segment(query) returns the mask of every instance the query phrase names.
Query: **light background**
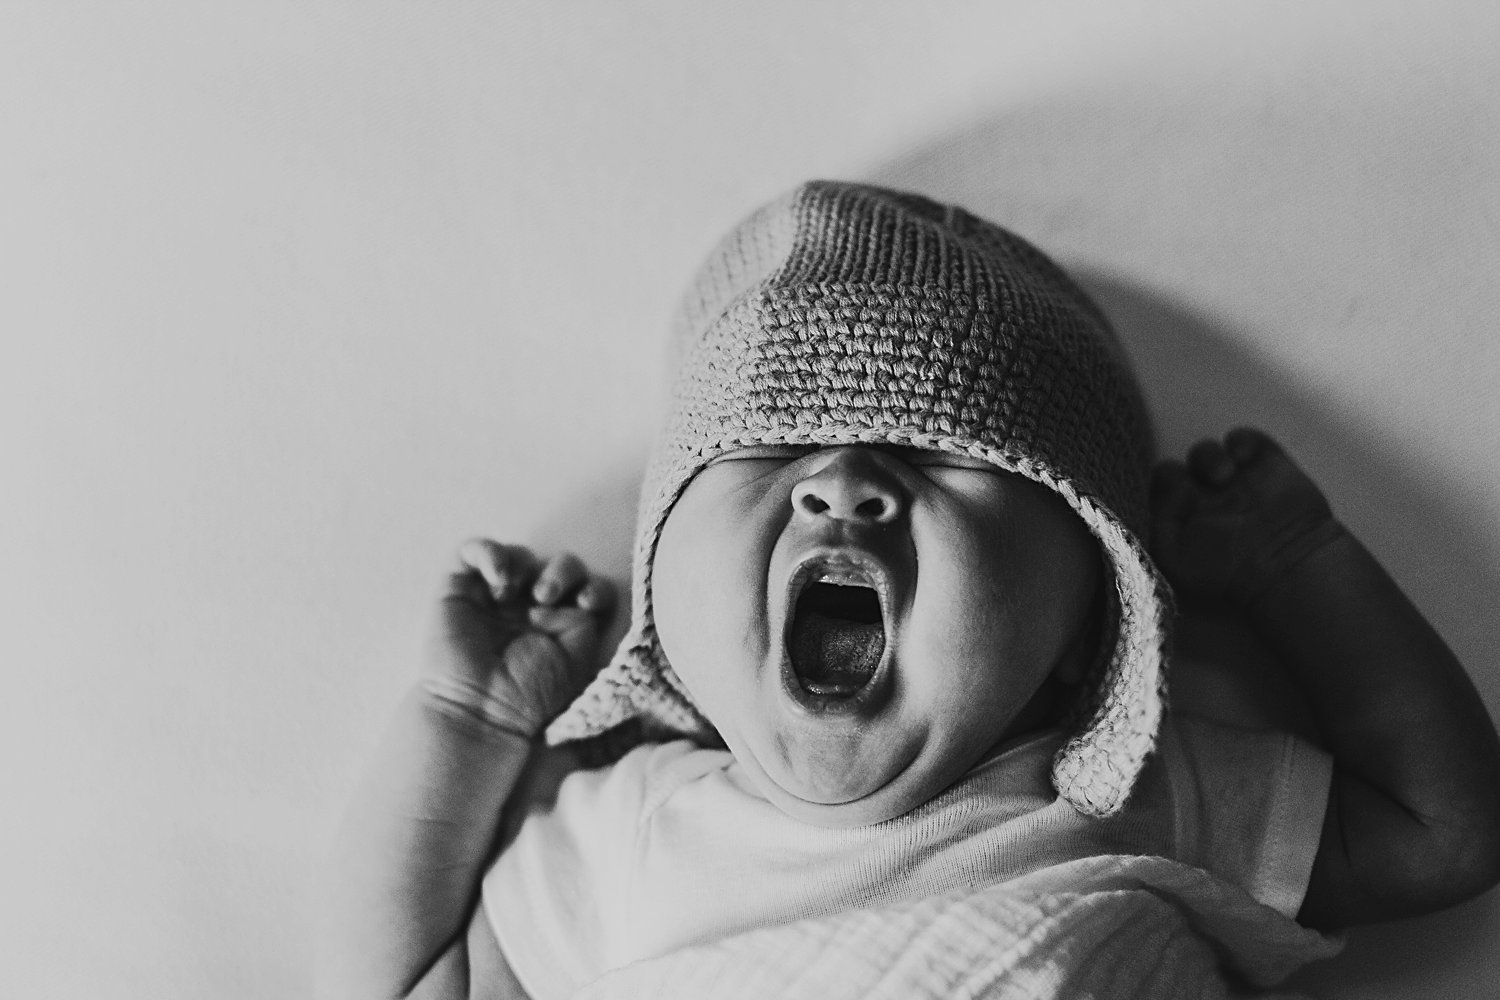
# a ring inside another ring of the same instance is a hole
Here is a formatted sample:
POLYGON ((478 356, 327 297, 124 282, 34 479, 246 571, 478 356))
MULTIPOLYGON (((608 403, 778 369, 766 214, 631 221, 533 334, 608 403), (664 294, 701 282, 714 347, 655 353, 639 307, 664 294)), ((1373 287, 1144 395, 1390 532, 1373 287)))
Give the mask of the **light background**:
MULTIPOLYGON (((0 3, 0 663, 0 928, 7 994, 31 997, 256 997, 306 994, 319 863, 354 777, 409 676, 431 589, 458 539, 477 533, 571 548, 623 574, 634 488, 660 393, 661 332, 684 279, 718 234, 752 206, 811 175, 876 180, 959 201, 1030 236, 1083 276, 1133 345, 1169 450, 1238 422, 1259 422, 1283 437, 1466 660, 1493 711, 1500 707, 1500 338, 1500 8, 1490 2, 986 2, 864 3, 37 3, 0 3)), ((1344 997, 1482 996, 1500 979, 1500 895, 1435 917, 1356 932, 1347 955, 1305 980, 1344 997)))

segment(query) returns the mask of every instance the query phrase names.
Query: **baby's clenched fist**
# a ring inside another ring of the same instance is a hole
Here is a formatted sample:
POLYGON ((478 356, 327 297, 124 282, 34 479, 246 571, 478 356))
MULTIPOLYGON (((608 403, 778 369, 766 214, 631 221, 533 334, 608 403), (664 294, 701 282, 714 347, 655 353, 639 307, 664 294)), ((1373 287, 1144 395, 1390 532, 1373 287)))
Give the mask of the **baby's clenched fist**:
POLYGON ((1317 487, 1269 436, 1255 429, 1241 428, 1230 432, 1221 443, 1210 438, 1191 447, 1186 462, 1164 461, 1155 469, 1152 493, 1152 554, 1168 579, 1185 597, 1224 600, 1246 608, 1303 558, 1345 532, 1317 487))
POLYGON ((422 686, 446 708, 457 710, 488 725, 530 738, 580 692, 594 673, 601 629, 613 609, 614 593, 608 581, 591 573, 579 558, 565 553, 544 561, 526 547, 475 538, 459 548, 459 566, 446 582, 429 642, 422 686))

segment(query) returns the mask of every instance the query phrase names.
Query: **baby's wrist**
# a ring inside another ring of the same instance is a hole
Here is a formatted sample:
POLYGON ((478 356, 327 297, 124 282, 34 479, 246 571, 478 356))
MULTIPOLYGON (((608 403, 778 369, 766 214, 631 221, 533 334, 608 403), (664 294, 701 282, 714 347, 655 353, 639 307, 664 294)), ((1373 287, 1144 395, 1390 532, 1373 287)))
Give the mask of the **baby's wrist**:
POLYGON ((1230 587, 1230 596, 1240 607, 1253 612, 1278 590, 1308 558, 1349 535, 1342 523, 1329 514, 1311 521, 1295 522, 1276 533, 1261 553, 1230 587))
POLYGON ((520 709, 474 684, 449 677, 429 676, 421 680, 419 687, 425 702, 435 711, 484 734, 514 737, 528 742, 532 741, 545 725, 546 720, 531 712, 520 709))

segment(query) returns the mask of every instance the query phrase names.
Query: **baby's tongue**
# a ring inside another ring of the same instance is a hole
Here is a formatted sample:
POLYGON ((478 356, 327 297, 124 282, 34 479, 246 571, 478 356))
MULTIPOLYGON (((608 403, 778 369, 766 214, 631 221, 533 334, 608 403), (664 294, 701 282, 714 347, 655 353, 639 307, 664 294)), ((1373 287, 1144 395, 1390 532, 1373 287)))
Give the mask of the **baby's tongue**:
POLYGON ((800 610, 794 620, 789 638, 789 650, 793 665, 804 688, 812 694, 841 696, 853 694, 869 681, 880 661, 884 645, 884 630, 881 622, 869 623, 828 616, 818 610, 800 610))

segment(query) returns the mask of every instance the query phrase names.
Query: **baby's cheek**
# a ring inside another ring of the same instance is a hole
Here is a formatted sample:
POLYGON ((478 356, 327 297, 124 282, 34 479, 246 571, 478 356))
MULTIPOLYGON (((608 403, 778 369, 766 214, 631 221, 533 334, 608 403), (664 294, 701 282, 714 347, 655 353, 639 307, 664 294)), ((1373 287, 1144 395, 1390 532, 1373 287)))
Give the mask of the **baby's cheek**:
POLYGON ((695 644, 693 624, 701 617, 695 613, 693 595, 711 591, 713 583, 701 561, 692 558, 692 540, 680 538, 679 532, 663 531, 652 573, 652 609, 660 643, 669 660, 674 663, 687 660, 695 644))
POLYGON ((653 610, 659 641, 667 660, 704 710, 703 700, 711 701, 709 670, 721 667, 747 646, 752 624, 746 605, 746 570, 731 541, 719 526, 684 519, 675 524, 670 520, 661 538, 653 567, 652 588, 653 610))

